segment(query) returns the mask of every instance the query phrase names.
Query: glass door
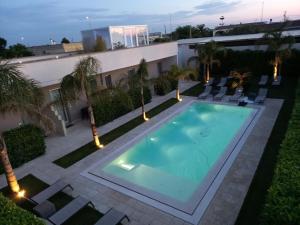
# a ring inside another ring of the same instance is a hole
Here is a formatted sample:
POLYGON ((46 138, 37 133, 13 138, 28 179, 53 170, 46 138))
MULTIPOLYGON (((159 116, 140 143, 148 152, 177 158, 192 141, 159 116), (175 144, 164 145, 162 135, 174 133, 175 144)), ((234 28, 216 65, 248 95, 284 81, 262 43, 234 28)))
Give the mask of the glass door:
POLYGON ((56 102, 56 104, 54 106, 58 113, 61 117, 66 123, 67 124, 71 122, 70 119, 69 112, 67 107, 63 102, 61 96, 60 89, 54 89, 49 91, 50 99, 52 102, 56 102))

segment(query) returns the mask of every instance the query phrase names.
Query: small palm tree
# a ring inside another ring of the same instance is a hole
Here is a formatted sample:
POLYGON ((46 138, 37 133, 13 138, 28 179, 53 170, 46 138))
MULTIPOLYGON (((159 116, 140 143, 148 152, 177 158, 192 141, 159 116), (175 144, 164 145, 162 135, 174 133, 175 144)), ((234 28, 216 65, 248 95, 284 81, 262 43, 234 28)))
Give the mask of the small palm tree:
POLYGON ((243 87, 245 83, 249 76, 251 76, 251 73, 249 72, 233 71, 232 72, 231 70, 230 75, 233 79, 234 81, 232 83, 232 88, 239 88, 243 87))
MULTIPOLYGON (((41 107, 43 103, 43 94, 36 82, 37 81, 26 79, 23 75, 19 70, 17 64, 9 64, 9 62, 0 61, 0 113, 4 115, 10 113, 20 113, 29 117, 37 121, 42 124, 49 129, 53 131, 54 127, 52 121, 46 116, 41 111, 41 107)), ((8 185, 11 191, 15 193, 20 193, 20 187, 17 180, 13 170, 9 159, 8 152, 6 147, 5 140, 0 132, 0 152, 2 164, 4 169, 8 185)))
POLYGON ((61 90, 63 98, 66 102, 74 101, 78 100, 80 96, 84 96, 88 109, 92 134, 93 136, 94 142, 97 148, 103 148, 103 146, 100 142, 97 130, 96 128, 94 114, 92 106, 92 100, 91 98, 92 94, 96 92, 97 87, 95 78, 98 73, 99 68, 99 64, 98 60, 92 57, 88 56, 80 60, 75 67, 73 72, 71 74, 67 75, 62 79, 61 86, 61 90))
POLYGON ((142 59, 140 63, 136 73, 139 79, 139 84, 140 88, 141 98, 142 111, 143 119, 146 121, 150 120, 149 119, 146 115, 144 104, 144 85, 147 81, 148 75, 149 75, 148 73, 147 64, 145 59, 142 59))
POLYGON ((191 61, 195 61, 200 64, 203 64, 205 69, 205 82, 208 82, 210 78, 210 74, 213 66, 215 64, 220 65, 221 63, 219 60, 215 59, 216 54, 221 51, 225 54, 226 50, 221 46, 219 46, 215 41, 211 41, 205 44, 197 44, 195 47, 195 52, 197 52, 197 56, 191 57, 188 61, 189 64, 191 61))
POLYGON ((191 76, 195 78, 196 76, 196 72, 194 70, 190 69, 182 69, 180 68, 176 65, 172 65, 170 69, 170 71, 168 71, 168 76, 169 76, 177 81, 176 94, 176 98, 178 101, 182 101, 181 96, 180 98, 179 81, 182 79, 186 79, 186 78, 190 79, 191 77, 191 76))
POLYGON ((273 76, 274 80, 277 80, 278 74, 281 74, 281 66, 284 59, 290 57, 291 53, 291 48, 295 41, 294 37, 290 36, 284 36, 281 31, 276 31, 274 32, 270 32, 265 34, 263 38, 267 41, 268 45, 268 51, 270 51, 274 52, 274 60, 270 62, 273 66, 273 76))

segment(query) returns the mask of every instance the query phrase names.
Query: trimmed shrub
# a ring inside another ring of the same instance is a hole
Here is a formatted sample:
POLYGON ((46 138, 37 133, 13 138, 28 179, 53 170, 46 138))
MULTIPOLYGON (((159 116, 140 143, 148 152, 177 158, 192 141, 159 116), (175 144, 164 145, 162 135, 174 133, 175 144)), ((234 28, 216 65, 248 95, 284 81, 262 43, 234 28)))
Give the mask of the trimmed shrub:
MULTIPOLYGON (((141 105, 141 97, 140 88, 133 88, 129 90, 128 93, 131 98, 133 105, 133 106, 135 109, 140 107, 141 105)), ((152 97, 150 89, 148 87, 144 86, 144 103, 146 104, 150 102, 151 102, 152 97)))
POLYGON ((266 225, 294 225, 299 224, 300 220, 300 138, 300 88, 299 84, 295 102, 294 108, 285 137, 280 148, 274 176, 268 192, 265 205, 263 210, 261 224, 266 225))
POLYGON ((10 200, 5 197, 0 193, 0 225, 44 225, 45 223, 41 220, 31 213, 19 207, 14 203, 10 200))
POLYGON ((133 109, 133 106, 132 101, 129 95, 124 91, 120 89, 112 89, 108 90, 105 90, 100 93, 94 100, 93 107, 96 125, 96 126, 100 126, 117 118, 129 112, 133 109))
POLYGON ((170 92, 171 90, 171 84, 169 80, 168 80, 166 76, 159 76, 159 77, 155 79, 154 86, 154 90, 157 95, 162 96, 170 92))
MULTIPOLYGON (((45 144, 43 131, 39 128, 33 125, 29 124, 28 125, 24 125, 14 129, 4 132, 3 135, 7 148, 9 157, 11 163, 14 168, 18 167, 27 162, 45 153, 46 146, 45 144)), ((3 168, 0 166, 0 172, 3 173, 3 168)))

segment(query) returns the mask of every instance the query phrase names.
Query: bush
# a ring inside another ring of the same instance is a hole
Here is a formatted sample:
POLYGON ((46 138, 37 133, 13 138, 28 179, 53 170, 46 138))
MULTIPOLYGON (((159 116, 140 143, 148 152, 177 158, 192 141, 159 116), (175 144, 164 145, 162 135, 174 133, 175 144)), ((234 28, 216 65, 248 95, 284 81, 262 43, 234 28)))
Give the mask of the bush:
POLYGON ((155 79, 154 86, 154 90, 157 95, 162 96, 170 92, 171 90, 171 84, 169 80, 168 80, 166 76, 159 76, 159 77, 155 79))
MULTIPOLYGON (((131 98, 133 105, 133 106, 135 109, 140 107, 141 105, 141 97, 140 88, 131 88, 128 93, 131 98)), ((151 97, 151 92, 149 88, 145 86, 144 89, 144 103, 146 104, 150 102, 151 102, 152 96, 151 97)))
MULTIPOLYGON (((4 132, 3 135, 7 148, 10 161, 13 167, 18 167, 27 162, 39 156, 44 154, 46 147, 44 139, 43 131, 39 128, 33 125, 23 125, 23 126, 4 132)), ((1 166, 0 170, 1 174, 3 172, 3 168, 1 166)))
POLYGON ((129 112, 133 109, 133 106, 132 101, 130 97, 125 91, 118 89, 112 89, 108 90, 105 90, 100 93, 94 100, 93 107, 96 125, 96 126, 100 126, 117 118, 129 112))
POLYGON ((294 225, 299 224, 300 218, 300 146, 300 96, 300 84, 299 86, 296 97, 294 109, 291 117, 286 135, 281 145, 274 175, 271 186, 269 188, 262 216, 262 224, 267 225, 294 225))
POLYGON ((10 200, 6 198, 0 193, 0 225, 44 225, 45 223, 41 220, 39 219, 31 213, 23 209, 22 209, 16 205, 10 200))

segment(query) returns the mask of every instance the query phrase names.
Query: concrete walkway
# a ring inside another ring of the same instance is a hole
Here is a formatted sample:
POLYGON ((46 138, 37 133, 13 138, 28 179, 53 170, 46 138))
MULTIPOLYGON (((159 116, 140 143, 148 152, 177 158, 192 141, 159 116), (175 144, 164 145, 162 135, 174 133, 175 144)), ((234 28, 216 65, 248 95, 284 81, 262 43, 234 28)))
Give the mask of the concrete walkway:
MULTIPOLYGON (((42 180, 48 183, 52 183, 63 176, 74 187, 73 196, 81 195, 93 201, 96 207, 100 212, 105 213, 109 208, 113 207, 127 214, 131 220, 130 225, 187 225, 188 223, 180 219, 114 190, 93 181, 80 175, 85 169, 105 156, 114 151, 142 131, 152 126, 162 119, 166 117, 173 111, 178 109, 195 98, 185 96, 183 101, 162 112, 148 122, 141 125, 120 137, 109 144, 102 150, 97 151, 68 168, 64 169, 52 163, 52 161, 91 141, 91 136, 88 123, 80 123, 71 128, 67 137, 55 137, 46 139, 47 147, 47 153, 15 170, 18 178, 20 178, 30 173, 42 180)), ((267 99, 265 103, 265 108, 258 122, 252 131, 241 151, 231 168, 225 177, 224 180, 199 223, 199 225, 216 225, 220 224, 233 225, 248 189, 269 136, 277 117, 279 111, 282 105, 282 100, 271 99, 267 99)), ((140 114, 140 108, 98 129, 102 135, 134 118, 140 114)), ((174 92, 162 97, 155 97, 151 103, 146 106, 147 111, 170 98, 175 96, 174 92)), ((3 175, 0 178, 0 188, 7 184, 3 175)), ((191 82, 180 85, 185 89, 196 84, 191 82)))

